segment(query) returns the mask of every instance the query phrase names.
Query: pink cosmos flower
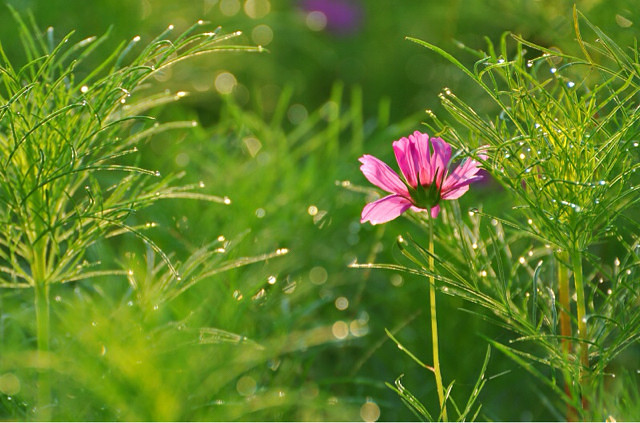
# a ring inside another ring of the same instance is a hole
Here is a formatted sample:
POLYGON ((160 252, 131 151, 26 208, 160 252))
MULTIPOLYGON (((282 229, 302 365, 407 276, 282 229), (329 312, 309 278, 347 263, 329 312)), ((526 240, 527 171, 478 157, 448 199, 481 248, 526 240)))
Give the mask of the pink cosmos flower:
MULTIPOLYGON (((403 177, 403 180, 384 162, 370 155, 363 155, 359 160, 362 164, 360 168, 366 178, 374 185, 392 194, 366 205, 362 212, 361 223, 368 221, 375 225, 393 220, 410 208, 415 211, 430 211, 431 217, 436 219, 440 210, 439 200, 450 200, 458 198, 468 191, 470 183, 480 180, 483 176, 478 174, 480 169, 478 161, 468 158, 452 172, 448 172, 451 156, 451 146, 440 138, 431 138, 426 134, 416 131, 412 135, 393 142, 394 153, 403 177)), ((478 156, 485 161, 487 156, 483 153, 478 156)))

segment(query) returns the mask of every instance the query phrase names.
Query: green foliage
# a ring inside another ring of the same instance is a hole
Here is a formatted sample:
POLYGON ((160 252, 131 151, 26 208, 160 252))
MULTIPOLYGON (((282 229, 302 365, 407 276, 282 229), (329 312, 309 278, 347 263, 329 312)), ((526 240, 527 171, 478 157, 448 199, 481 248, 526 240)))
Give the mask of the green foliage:
MULTIPOLYGON (((491 215, 472 209, 467 220, 455 205, 438 227, 437 264, 435 273, 427 263, 432 254, 411 237, 399 240, 399 246, 412 265, 378 265, 373 267, 407 271, 439 280, 444 292, 464 299, 486 310, 479 315, 516 334, 507 344, 490 339, 490 343, 543 382, 554 396, 547 400, 560 410, 568 406, 567 419, 634 418, 618 408, 591 406, 614 398, 603 388, 619 353, 637 343, 640 319, 637 308, 637 234, 638 220, 625 212, 634 207, 640 198, 637 194, 638 142, 637 75, 640 63, 594 25, 584 20, 599 39, 594 45, 584 42, 579 31, 576 11, 576 33, 583 57, 572 56, 513 37, 515 45, 510 47, 506 33, 497 51, 492 44, 471 69, 466 67, 448 53, 432 44, 413 39, 456 65, 488 95, 501 111, 495 119, 487 119, 446 88, 440 98, 447 112, 458 124, 446 124, 431 113, 431 131, 455 143, 469 154, 475 154, 472 145, 486 145, 490 153, 485 165, 492 175, 515 199, 512 213, 491 215), (589 250, 604 242, 625 250, 624 271, 620 271, 621 262, 617 258, 613 268, 589 250), (524 47, 536 50, 540 55, 531 59, 524 47), (573 296, 569 297, 569 278, 573 279, 573 296)), ((417 224, 428 225, 426 217, 415 216, 417 224)))
POLYGON ((595 1, 580 5, 593 24, 581 22, 584 38, 571 27, 571 5, 548 1, 426 2, 401 8, 381 1, 366 2, 361 28, 347 35, 311 30, 302 1, 209 1, 191 5, 168 2, 51 1, 12 1, 26 21, 12 13, 0 13, 2 52, 0 59, 0 179, 0 415, 2 419, 111 420, 438 420, 440 416, 428 351, 427 289, 431 275, 443 294, 438 297, 441 357, 450 420, 566 420, 567 404, 580 408, 583 394, 591 405, 577 418, 638 420, 638 317, 637 160, 637 57, 632 40, 637 24, 626 0, 595 1), (363 186, 356 159, 365 151, 391 155, 388 143, 415 130, 425 107, 453 119, 429 118, 430 135, 440 134, 469 156, 488 143, 492 154, 485 164, 499 184, 477 186, 441 214, 435 227, 435 256, 426 250, 426 222, 418 216, 375 227, 358 223, 362 205, 379 194, 363 186), (573 295, 563 304, 559 285, 575 290, 575 273, 582 275, 587 338, 576 332, 580 320, 573 295), (88 36, 111 28, 105 36, 83 40, 36 29, 27 6, 40 22, 88 36), (258 50, 230 44, 262 44, 256 34, 272 31, 268 54, 202 54, 258 50), (192 23, 202 18, 245 32, 226 35, 192 23), (219 76, 231 77, 236 87, 228 95, 215 84, 219 76), (482 53, 480 33, 495 41, 506 30, 513 32, 482 53), (581 343, 588 342, 589 379, 580 363, 581 343), (444 58, 401 38, 423 39, 444 58), (452 86, 437 105, 437 89, 452 86), (231 3, 239 7, 233 14, 222 13, 231 3), (448 55, 457 47, 470 54, 448 55), (571 333, 562 332, 567 315, 571 333), (348 268, 356 259, 364 269, 348 268))

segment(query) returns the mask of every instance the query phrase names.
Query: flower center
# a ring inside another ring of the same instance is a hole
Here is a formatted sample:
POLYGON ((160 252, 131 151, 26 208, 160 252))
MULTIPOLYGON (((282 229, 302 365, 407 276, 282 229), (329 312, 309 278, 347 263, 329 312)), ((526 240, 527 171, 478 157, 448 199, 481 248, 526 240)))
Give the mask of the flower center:
POLYGON ((421 183, 418 174, 417 187, 414 188, 406 184, 413 203, 416 207, 429 210, 439 204, 441 191, 436 183, 438 176, 438 170, 437 170, 432 183, 423 185, 421 183))

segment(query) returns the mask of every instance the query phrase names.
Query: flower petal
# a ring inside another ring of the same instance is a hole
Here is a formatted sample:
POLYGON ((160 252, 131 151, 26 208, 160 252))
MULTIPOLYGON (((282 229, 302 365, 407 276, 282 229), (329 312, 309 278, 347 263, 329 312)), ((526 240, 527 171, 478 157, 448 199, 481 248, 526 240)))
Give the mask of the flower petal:
POLYGON ((456 199, 460 197, 467 192, 469 188, 469 184, 465 184, 458 187, 454 189, 446 191, 441 193, 441 198, 445 200, 451 200, 456 199))
POLYGON ((440 209, 440 205, 435 205, 437 206, 432 207, 430 211, 431 213, 431 218, 435 218, 434 219, 439 215, 440 209))
POLYGON ((416 131, 408 138, 414 142, 415 147, 418 157, 419 173, 421 185, 431 185, 433 182, 433 174, 431 170, 430 157, 430 146, 428 134, 416 131))
POLYGON ((407 188, 396 173, 385 163, 373 156, 369 155, 363 155, 359 160, 362 164, 360 169, 366 178, 373 184, 391 193, 398 194, 409 197, 409 194, 407 188))
POLYGON ((451 156, 451 146, 440 138, 431 138, 430 142, 434 153, 430 157, 430 161, 431 177, 432 181, 437 178, 437 180, 435 180, 436 186, 440 187, 445 179, 448 169, 449 163, 451 156))
MULTIPOLYGON (((435 205, 437 206, 432 207, 430 211, 431 215, 431 218, 435 218, 439 215, 440 209, 440 205, 435 205)), ((427 210, 425 209, 419 208, 415 206, 411 206, 411 210, 415 212, 427 212, 427 210)))
MULTIPOLYGON (((480 163, 470 158, 467 158, 464 163, 459 166, 448 176, 443 185, 441 196, 445 199, 452 199, 457 198, 466 192, 466 190, 459 193, 453 193, 460 188, 478 180, 482 179, 482 176, 477 174, 480 169, 479 167, 480 163), (453 197, 452 195, 458 195, 453 197)), ((480 155, 481 159, 486 159, 486 155, 480 155)))
POLYGON ((405 178, 408 184, 414 188, 417 186, 417 177, 420 167, 420 162, 413 135, 408 138, 404 137, 392 143, 395 156, 401 171, 405 178))
POLYGON ((369 221, 374 225, 387 222, 394 219, 399 216, 405 211, 410 208, 412 204, 410 200, 400 195, 393 194, 395 195, 390 195, 368 204, 363 208, 361 219, 361 223, 369 221))

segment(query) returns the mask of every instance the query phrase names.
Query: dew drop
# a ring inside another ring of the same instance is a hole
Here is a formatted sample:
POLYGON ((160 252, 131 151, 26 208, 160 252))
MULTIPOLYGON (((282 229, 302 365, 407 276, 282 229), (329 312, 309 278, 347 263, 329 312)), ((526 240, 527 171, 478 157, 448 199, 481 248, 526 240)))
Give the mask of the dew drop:
POLYGON ((573 88, 575 85, 576 84, 572 81, 568 81, 570 82, 566 82, 568 83, 566 84, 568 88, 573 88))
POLYGON ((553 67, 551 69, 550 67, 550 71, 553 75, 554 74, 557 72, 557 68, 553 67))
POLYGON ((270 275, 267 280, 268 284, 272 285, 276 283, 277 279, 274 275, 270 275))
POLYGON ((263 288, 261 288, 252 298, 253 301, 256 301, 266 296, 266 290, 263 288))
POLYGON ((81 93, 84 93, 88 92, 89 89, 88 86, 84 85, 80 88, 81 93))

